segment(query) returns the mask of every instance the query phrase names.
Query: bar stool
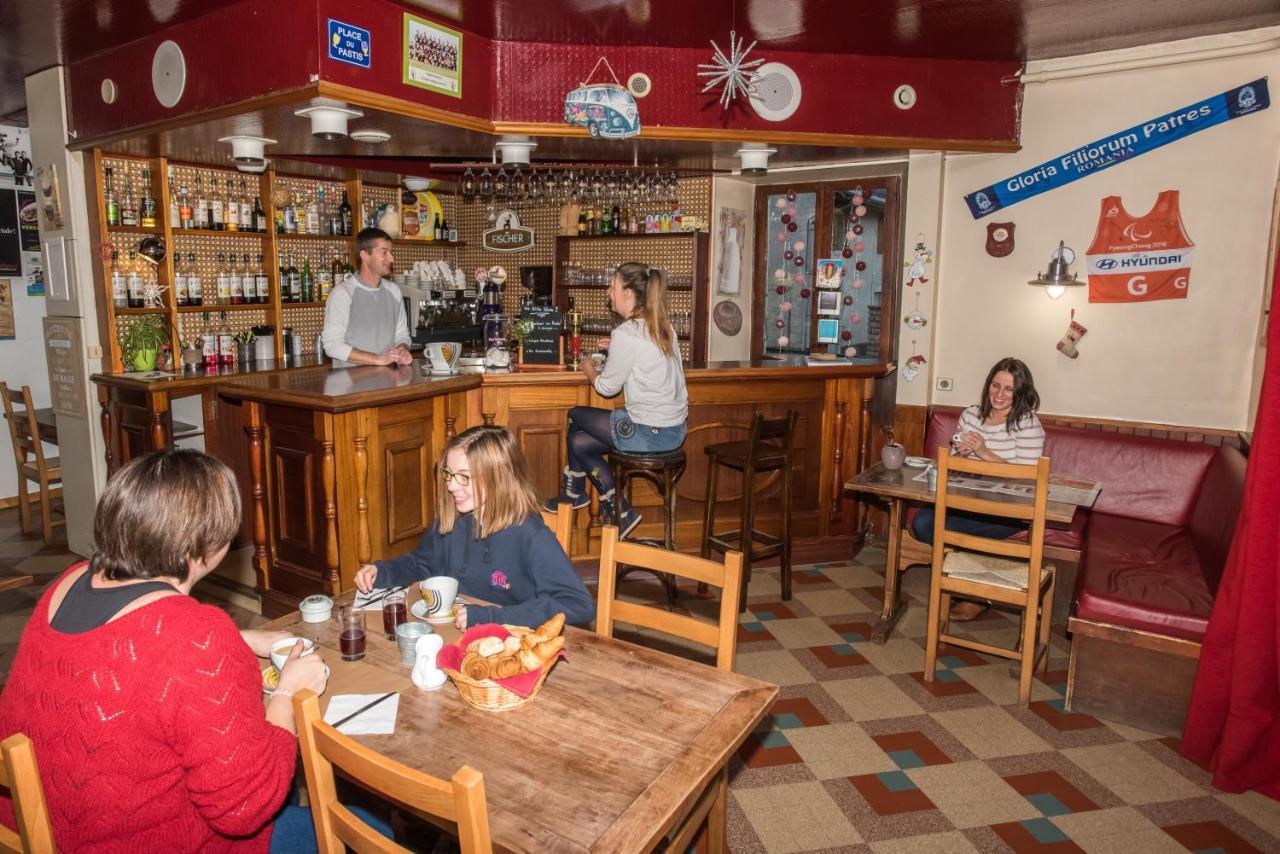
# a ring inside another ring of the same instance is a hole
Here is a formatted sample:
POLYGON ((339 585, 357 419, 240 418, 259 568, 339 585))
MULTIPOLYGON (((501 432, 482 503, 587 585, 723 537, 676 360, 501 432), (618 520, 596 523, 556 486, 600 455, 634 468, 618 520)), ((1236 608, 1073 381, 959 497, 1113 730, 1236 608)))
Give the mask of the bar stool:
MULTIPOLYGON (((661 540, 654 538, 632 538, 633 542, 643 543, 672 551, 676 549, 675 527, 676 487, 686 468, 687 460, 683 447, 672 450, 656 452, 631 452, 614 449, 607 452, 615 483, 615 507, 619 507, 624 495, 630 502, 629 485, 637 477, 653 484, 663 502, 661 506, 664 517, 664 536, 661 540)), ((654 571, 664 587, 668 610, 675 610, 677 595, 676 583, 672 575, 654 571)), ((619 581, 634 569, 652 571, 641 567, 624 566, 618 574, 619 581)), ((617 525, 618 519, 606 520, 617 525)))
POLYGON ((797 411, 789 410, 784 417, 767 418, 760 412, 755 412, 748 440, 717 443, 705 447, 709 462, 701 557, 707 557, 712 550, 724 553, 734 550, 743 552, 742 589, 739 606, 740 611, 745 610, 752 563, 780 554, 783 600, 791 599, 791 517, 792 461, 797 411), (742 472, 742 491, 739 529, 714 533, 717 480, 720 465, 742 472), (755 486, 757 474, 780 470, 782 530, 779 537, 754 529, 757 496, 755 486))

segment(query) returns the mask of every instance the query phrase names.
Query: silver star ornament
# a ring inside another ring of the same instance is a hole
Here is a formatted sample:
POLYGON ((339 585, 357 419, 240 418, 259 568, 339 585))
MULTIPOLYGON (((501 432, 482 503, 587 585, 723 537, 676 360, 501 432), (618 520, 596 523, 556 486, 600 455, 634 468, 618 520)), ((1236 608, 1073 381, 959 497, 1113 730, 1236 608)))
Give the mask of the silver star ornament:
POLYGON ((705 93, 722 84, 724 88, 719 99, 723 108, 727 109, 734 98, 740 95, 747 97, 754 91, 754 86, 760 76, 755 69, 765 62, 764 58, 747 61, 746 57, 756 45, 756 40, 743 50, 744 38, 736 38, 736 32, 731 30, 730 34, 728 55, 722 51, 714 41, 710 42, 715 54, 711 63, 699 65, 698 77, 710 78, 701 92, 705 93))

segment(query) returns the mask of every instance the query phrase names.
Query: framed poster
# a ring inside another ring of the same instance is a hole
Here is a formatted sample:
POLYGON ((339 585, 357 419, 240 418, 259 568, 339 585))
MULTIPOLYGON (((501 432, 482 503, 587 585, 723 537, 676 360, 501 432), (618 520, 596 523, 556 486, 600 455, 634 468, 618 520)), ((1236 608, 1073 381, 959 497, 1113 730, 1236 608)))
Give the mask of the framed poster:
POLYGON ((831 291, 819 291, 816 295, 817 301, 816 314, 820 316, 833 316, 838 317, 841 312, 841 294, 837 291, 831 291))
POLYGON ((46 358, 52 405, 56 413, 83 419, 87 417, 86 389, 80 321, 76 318, 47 318, 43 318, 46 358))
POLYGON ((818 259, 815 274, 815 288, 822 289, 838 290, 841 286, 843 271, 844 260, 837 258, 818 259))
POLYGON ((41 224, 45 231, 60 231, 65 227, 61 205, 57 174, 54 166, 50 164, 37 166, 35 170, 37 191, 39 200, 41 224))
POLYGON ((721 295, 735 296, 740 293, 743 245, 748 215, 746 211, 724 207, 721 211, 720 234, 721 251, 717 279, 717 293, 721 295))
POLYGON ((462 98, 461 85, 462 54, 463 46, 462 33, 405 12, 404 16, 403 73, 402 83, 458 98, 462 98))
POLYGON ((4 189, 0 191, 0 275, 19 275, 22 271, 22 246, 19 225, 17 202, 17 195, 14 190, 4 189))

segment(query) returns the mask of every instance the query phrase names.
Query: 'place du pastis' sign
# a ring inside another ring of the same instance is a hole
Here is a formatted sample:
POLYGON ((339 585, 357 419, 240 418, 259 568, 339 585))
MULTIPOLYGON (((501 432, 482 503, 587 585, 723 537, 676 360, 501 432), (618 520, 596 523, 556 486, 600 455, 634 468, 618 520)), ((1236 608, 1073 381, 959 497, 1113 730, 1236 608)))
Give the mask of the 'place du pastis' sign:
POLYGON ((535 233, 533 229, 521 225, 518 215, 510 209, 503 209, 497 214, 495 227, 485 231, 482 236, 482 245, 486 250, 498 252, 517 252, 532 248, 535 244, 535 233))

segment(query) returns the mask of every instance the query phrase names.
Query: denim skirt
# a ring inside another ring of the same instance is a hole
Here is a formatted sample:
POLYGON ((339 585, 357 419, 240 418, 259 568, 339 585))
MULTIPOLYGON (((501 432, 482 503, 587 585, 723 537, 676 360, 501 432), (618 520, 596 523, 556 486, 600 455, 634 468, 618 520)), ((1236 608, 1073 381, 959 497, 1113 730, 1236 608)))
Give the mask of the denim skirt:
POLYGON ((610 425, 615 447, 622 451, 637 452, 656 452, 674 450, 682 445, 687 431, 686 424, 662 427, 655 427, 638 423, 632 420, 626 410, 624 408, 613 410, 610 414, 610 425))

